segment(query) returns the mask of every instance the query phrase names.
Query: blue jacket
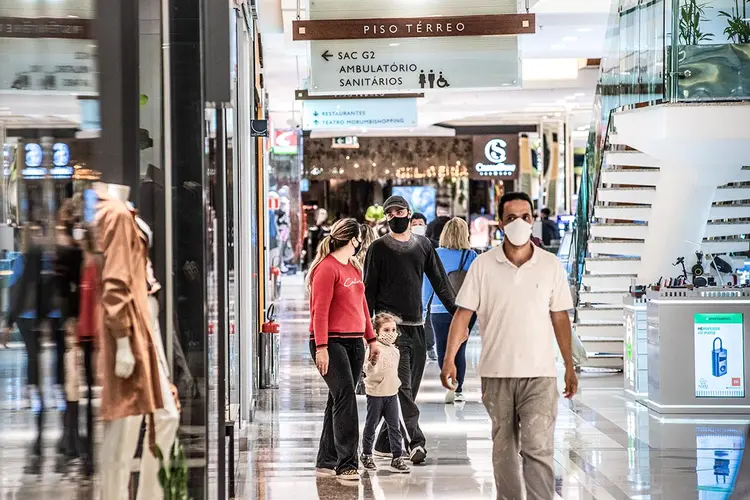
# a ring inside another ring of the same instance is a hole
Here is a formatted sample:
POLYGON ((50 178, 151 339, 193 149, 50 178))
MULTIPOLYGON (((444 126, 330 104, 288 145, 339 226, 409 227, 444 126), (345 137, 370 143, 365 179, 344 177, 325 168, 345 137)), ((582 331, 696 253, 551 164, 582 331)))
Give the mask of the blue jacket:
MULTIPOLYGON (((436 250, 439 257, 447 274, 458 270, 463 251, 468 253, 462 270, 467 271, 473 261, 478 257, 474 250, 459 250, 443 248, 441 247, 436 250)), ((423 309, 426 313, 428 304, 432 298, 430 313, 434 314, 448 314, 449 312, 434 293, 433 288, 429 280, 423 279, 422 295, 423 309)))

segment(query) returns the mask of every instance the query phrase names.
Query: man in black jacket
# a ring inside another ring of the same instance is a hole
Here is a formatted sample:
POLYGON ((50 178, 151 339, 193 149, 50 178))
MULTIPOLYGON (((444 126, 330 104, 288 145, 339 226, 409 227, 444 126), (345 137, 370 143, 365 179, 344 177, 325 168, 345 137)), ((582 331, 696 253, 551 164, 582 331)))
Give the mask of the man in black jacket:
MULTIPOLYGON (((427 455, 425 448, 426 441, 419 424, 419 410, 415 402, 422 380, 427 357, 422 305, 421 288, 423 276, 427 276, 440 300, 452 314, 455 310, 455 295, 440 260, 428 239, 411 233, 410 226, 411 211, 408 202, 401 196, 391 196, 385 203, 384 207, 391 232, 372 243, 368 251, 365 267, 365 282, 367 302, 371 312, 388 312, 400 318, 399 329, 400 335, 396 343, 400 352, 399 377, 402 383, 398 395, 405 426, 405 441, 411 461, 415 464, 423 463, 427 455)), ((383 427, 375 446, 375 456, 387 456, 392 446, 401 446, 390 442, 383 427)))

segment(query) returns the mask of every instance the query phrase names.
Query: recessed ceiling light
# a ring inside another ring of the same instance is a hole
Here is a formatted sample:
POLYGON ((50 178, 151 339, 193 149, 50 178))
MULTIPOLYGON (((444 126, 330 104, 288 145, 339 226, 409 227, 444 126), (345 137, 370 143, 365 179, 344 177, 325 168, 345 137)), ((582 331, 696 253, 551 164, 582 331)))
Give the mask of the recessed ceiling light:
POLYGON ((593 31, 593 28, 587 27, 583 27, 585 28, 579 28, 575 31, 583 33, 585 32, 589 32, 593 31))
POLYGON ((551 45, 551 47, 552 50, 561 50, 566 48, 566 45, 562 44, 555 44, 551 45))
POLYGON ((575 97, 584 97, 586 95, 585 92, 579 92, 574 94, 575 97))
POLYGON ((399 43, 390 43, 389 46, 394 47, 398 46, 401 44, 399 43))
POLYGON ((570 42, 578 40, 578 37, 572 36, 566 36, 562 38, 562 41, 566 42, 570 42))

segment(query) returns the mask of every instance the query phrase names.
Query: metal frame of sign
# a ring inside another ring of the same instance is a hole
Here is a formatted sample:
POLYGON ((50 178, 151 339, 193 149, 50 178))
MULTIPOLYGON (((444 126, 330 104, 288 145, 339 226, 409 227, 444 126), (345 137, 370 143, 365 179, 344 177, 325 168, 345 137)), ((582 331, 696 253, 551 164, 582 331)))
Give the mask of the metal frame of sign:
POLYGON ((297 41, 410 38, 470 36, 532 34, 536 33, 535 14, 531 13, 507 14, 410 18, 354 19, 304 20, 293 21, 293 40, 297 41))
POLYGON ((382 94, 351 94, 329 95, 310 95, 308 90, 303 89, 295 91, 295 100, 303 101, 308 100, 328 100, 351 99, 395 99, 422 98, 426 95, 423 93, 404 93, 382 94))

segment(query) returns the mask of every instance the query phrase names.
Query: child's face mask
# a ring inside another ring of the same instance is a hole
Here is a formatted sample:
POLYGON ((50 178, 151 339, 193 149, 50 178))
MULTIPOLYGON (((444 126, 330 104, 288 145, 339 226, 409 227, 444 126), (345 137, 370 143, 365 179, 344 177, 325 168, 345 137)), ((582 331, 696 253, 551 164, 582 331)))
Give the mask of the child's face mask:
POLYGON ((396 325, 393 323, 385 323, 380 329, 378 335, 378 340, 385 345, 390 345, 394 344, 398 336, 398 331, 396 325))

